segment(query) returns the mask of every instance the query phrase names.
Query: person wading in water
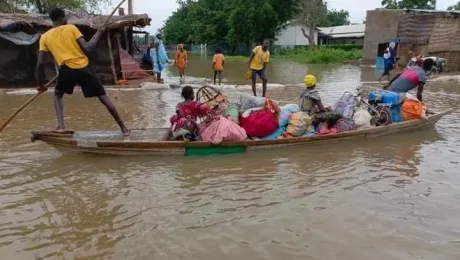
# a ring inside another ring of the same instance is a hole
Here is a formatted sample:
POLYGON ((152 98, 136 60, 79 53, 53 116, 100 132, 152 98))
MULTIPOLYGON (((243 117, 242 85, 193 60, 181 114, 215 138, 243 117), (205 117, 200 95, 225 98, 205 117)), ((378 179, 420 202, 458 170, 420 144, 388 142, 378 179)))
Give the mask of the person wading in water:
POLYGON ((251 56, 249 60, 249 68, 252 72, 251 79, 252 77, 252 87, 254 96, 257 96, 256 91, 256 86, 257 74, 259 77, 262 81, 263 89, 262 97, 266 96, 267 83, 267 79, 265 71, 270 58, 270 53, 268 49, 269 45, 269 41, 264 39, 263 45, 255 47, 252 52, 251 56))
POLYGON ((80 85, 85 98, 97 97, 100 101, 107 109, 116 121, 125 136, 129 136, 129 131, 121 119, 114 105, 108 97, 100 80, 89 64, 88 54, 93 50, 105 29, 99 29, 88 43, 85 41, 82 34, 75 25, 67 24, 67 19, 64 10, 59 8, 55 8, 50 11, 49 16, 53 23, 53 28, 41 36, 39 44, 39 51, 37 69, 39 91, 45 91, 48 89, 44 86, 45 76, 45 70, 44 63, 46 54, 50 52, 59 67, 59 73, 54 95, 54 104, 58 122, 58 127, 53 131, 62 133, 66 131, 65 128, 63 110, 63 98, 64 94, 72 95, 76 84, 80 85))

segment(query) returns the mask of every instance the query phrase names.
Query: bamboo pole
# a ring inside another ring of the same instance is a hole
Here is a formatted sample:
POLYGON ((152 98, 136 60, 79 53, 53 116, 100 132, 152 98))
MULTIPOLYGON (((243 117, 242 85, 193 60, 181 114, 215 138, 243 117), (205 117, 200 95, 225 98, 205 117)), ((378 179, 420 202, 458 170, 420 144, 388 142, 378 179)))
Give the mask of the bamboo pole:
POLYGON ((117 77, 115 65, 113 54, 112 47, 111 39, 110 34, 110 30, 107 31, 107 36, 109 51, 109 53, 111 65, 112 75, 113 73, 114 84, 118 83, 117 82, 117 77))

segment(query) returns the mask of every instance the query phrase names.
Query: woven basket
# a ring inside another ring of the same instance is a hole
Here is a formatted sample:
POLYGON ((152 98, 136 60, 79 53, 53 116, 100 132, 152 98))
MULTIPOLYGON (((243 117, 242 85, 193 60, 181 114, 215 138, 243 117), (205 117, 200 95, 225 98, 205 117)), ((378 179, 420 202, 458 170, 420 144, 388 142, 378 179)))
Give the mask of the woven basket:
POLYGON ((226 109, 228 108, 229 103, 227 97, 224 95, 219 91, 213 87, 208 85, 206 85, 202 87, 197 91, 196 98, 197 102, 201 102, 206 104, 209 108, 215 110, 217 114, 221 115, 226 113, 226 109))

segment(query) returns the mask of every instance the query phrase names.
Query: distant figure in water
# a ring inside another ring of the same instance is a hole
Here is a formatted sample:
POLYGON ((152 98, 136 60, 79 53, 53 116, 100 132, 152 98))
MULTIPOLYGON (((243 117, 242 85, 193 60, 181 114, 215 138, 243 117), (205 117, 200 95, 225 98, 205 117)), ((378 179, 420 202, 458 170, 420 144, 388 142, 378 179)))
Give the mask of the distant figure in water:
POLYGON ((216 85, 216 80, 217 74, 219 77, 219 86, 221 83, 222 72, 224 68, 225 58, 222 52, 221 48, 217 48, 214 54, 213 59, 214 80, 214 85, 216 85))
POLYGON ((390 74, 391 70, 395 67, 396 61, 395 43, 394 42, 390 42, 389 46, 384 52, 383 59, 384 57, 384 71, 379 80, 380 83, 384 77, 387 76, 389 81, 390 79, 390 74))
POLYGON ((102 83, 90 65, 88 58, 88 54, 94 50, 98 41, 102 35, 105 29, 99 29, 94 35, 89 42, 86 42, 82 34, 75 25, 67 24, 67 19, 64 10, 59 8, 55 8, 50 11, 49 16, 53 24, 53 28, 49 30, 41 36, 39 43, 39 49, 37 70, 39 91, 45 91, 48 89, 44 86, 45 74, 45 55, 50 52, 59 68, 59 72, 54 95, 54 104, 58 122, 58 126, 54 131, 60 133, 66 132, 64 123, 63 104, 63 98, 64 94, 72 95, 76 84, 80 85, 85 98, 96 97, 107 109, 116 121, 125 136, 129 136, 129 131, 121 119, 114 105, 106 94, 105 90, 102 83))
POLYGON ((194 100, 194 92, 192 86, 183 87, 181 95, 184 101, 179 103, 176 107, 176 114, 170 118, 171 128, 169 140, 188 140, 193 141, 197 139, 198 135, 198 126, 196 121, 198 117, 202 117, 211 112, 211 110, 205 104, 201 104, 195 101, 194 100))
POLYGON ((265 39, 262 46, 256 46, 253 50, 249 60, 249 68, 252 72, 251 78, 252 80, 252 87, 254 96, 257 96, 256 90, 256 86, 257 74, 262 81, 263 86, 263 90, 262 97, 266 96, 267 83, 267 79, 265 71, 270 59, 270 53, 268 49, 269 47, 269 41, 265 39))
POLYGON ((180 81, 182 84, 183 78, 184 77, 185 79, 185 69, 187 68, 188 60, 188 56, 186 50, 185 52, 184 45, 182 44, 178 44, 176 53, 175 58, 175 64, 178 70, 180 77, 180 81))
POLYGON ((162 39, 162 34, 158 33, 155 38, 154 41, 154 46, 155 47, 150 50, 150 55, 152 60, 154 72, 156 73, 158 83, 162 83, 164 82, 162 78, 161 79, 161 75, 166 65, 169 61, 167 55, 162 39))

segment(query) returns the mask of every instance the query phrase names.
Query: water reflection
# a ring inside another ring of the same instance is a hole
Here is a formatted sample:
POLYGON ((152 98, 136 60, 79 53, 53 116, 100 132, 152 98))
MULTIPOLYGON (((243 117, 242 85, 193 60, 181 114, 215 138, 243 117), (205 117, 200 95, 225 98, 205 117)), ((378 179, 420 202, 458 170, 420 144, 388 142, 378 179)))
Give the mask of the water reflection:
MULTIPOLYGON (((352 140, 263 151, 252 151, 242 155, 199 157, 116 157, 60 154, 42 143, 30 143, 28 132, 33 129, 50 128, 56 124, 50 93, 46 93, 7 127, 0 138, 0 254, 6 259, 211 259, 222 259, 414 259, 457 259, 460 230, 457 217, 460 213, 459 139, 460 113, 456 112, 444 118, 433 128, 367 140, 352 140)), ((325 102, 329 104, 358 85, 366 71, 350 65, 325 68, 273 61, 271 74, 274 79, 287 87, 269 89, 271 97, 295 103, 302 87, 296 85, 307 71, 317 70, 322 82, 318 87, 325 102)), ((166 126, 180 95, 179 90, 109 91, 124 119, 133 128, 166 126)), ((118 129, 104 107, 95 100, 83 98, 79 94, 66 98, 66 119, 69 127, 79 130, 118 129)), ((460 94, 455 84, 429 84, 425 102, 435 110, 458 109, 460 94)), ((0 123, 29 96, 0 95, 0 123)), ((229 64, 229 81, 247 83, 243 78, 245 68, 229 64)), ((199 69, 199 63, 188 71, 191 78, 202 79, 209 73, 199 69)), ((230 90, 226 93, 234 100, 239 91, 230 90)))

